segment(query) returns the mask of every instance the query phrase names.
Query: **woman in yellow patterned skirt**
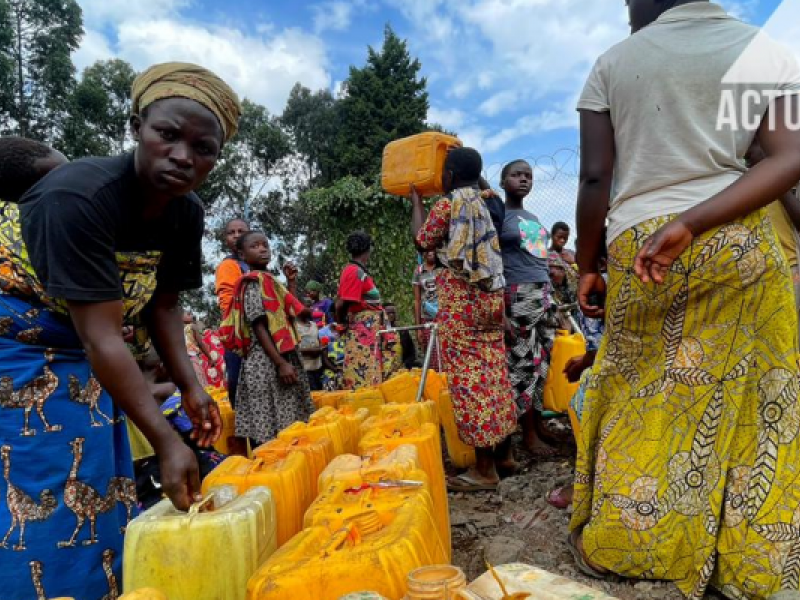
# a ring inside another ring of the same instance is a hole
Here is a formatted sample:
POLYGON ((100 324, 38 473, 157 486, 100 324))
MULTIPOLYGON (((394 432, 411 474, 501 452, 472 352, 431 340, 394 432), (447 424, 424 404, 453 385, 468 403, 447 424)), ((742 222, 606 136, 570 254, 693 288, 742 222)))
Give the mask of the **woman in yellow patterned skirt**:
POLYGON ((762 64, 781 65, 782 72, 761 101, 750 105, 755 115, 736 115, 736 123, 755 121, 768 158, 748 172, 742 159, 757 131, 717 121, 720 99, 731 93, 736 107, 757 88, 744 81, 727 89, 721 82, 758 32, 709 2, 680 0, 628 0, 634 35, 599 58, 581 97, 582 175, 578 209, 579 302, 586 316, 597 317, 604 312, 590 296, 606 292, 606 333, 588 382, 582 416, 570 547, 583 573, 673 581, 688 598, 702 599, 709 584, 729 598, 767 598, 779 590, 800 587, 800 408, 798 404, 798 344, 790 272, 764 207, 800 179, 800 136, 781 117, 788 109, 797 115, 800 74, 792 58, 767 39, 762 64), (597 270, 597 257, 604 222, 608 220, 608 290, 597 270))

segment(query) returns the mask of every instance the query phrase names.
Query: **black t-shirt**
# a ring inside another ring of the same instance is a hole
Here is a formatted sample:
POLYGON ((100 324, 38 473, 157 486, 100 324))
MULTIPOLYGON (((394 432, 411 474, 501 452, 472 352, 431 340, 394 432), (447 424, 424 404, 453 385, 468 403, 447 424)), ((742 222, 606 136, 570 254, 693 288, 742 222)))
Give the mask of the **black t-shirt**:
POLYGON ((161 252, 156 275, 158 291, 175 292, 199 288, 202 284, 202 238, 204 227, 204 212, 198 197, 193 194, 172 200, 158 219, 143 219, 143 193, 135 172, 133 154, 116 157, 82 159, 56 169, 34 186, 20 201, 21 230, 32 266, 48 295, 73 301, 102 302, 123 299, 123 291, 117 261, 117 253, 131 254, 161 252))

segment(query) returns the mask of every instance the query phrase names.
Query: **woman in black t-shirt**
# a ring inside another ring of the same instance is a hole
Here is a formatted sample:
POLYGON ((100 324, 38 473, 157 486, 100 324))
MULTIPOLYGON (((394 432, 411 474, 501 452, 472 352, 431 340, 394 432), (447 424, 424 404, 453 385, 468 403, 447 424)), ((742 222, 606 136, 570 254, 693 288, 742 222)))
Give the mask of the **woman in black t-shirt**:
POLYGON ((136 498, 128 441, 121 409, 145 435, 160 459, 163 491, 183 510, 199 498, 200 484, 194 455, 164 419, 122 335, 123 325, 139 318, 182 394, 182 403, 193 422, 200 445, 209 445, 218 437, 221 425, 218 411, 197 380, 185 349, 179 292, 201 286, 201 246, 204 212, 194 192, 216 164, 224 143, 234 134, 241 109, 235 93, 215 75, 195 65, 173 63, 150 68, 134 82, 131 127, 137 146, 132 155, 110 158, 88 158, 60 167, 33 186, 18 204, 0 204, 0 438, 9 509, 0 511, 0 531, 10 532, 0 544, 4 567, 0 575, 0 586, 8 600, 24 600, 43 588, 47 597, 68 596, 80 600, 95 600, 110 593, 121 574, 122 532, 135 510, 136 498), (17 553, 1 549, 13 543, 17 553))

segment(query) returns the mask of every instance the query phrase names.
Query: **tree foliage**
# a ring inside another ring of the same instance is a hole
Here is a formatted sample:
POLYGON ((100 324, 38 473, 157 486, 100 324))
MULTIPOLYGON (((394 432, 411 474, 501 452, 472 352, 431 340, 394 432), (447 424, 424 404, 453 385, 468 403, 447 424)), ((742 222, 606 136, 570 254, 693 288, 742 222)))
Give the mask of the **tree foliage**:
POLYGON ((301 196, 301 203, 304 210, 313 216, 325 234, 326 255, 329 265, 327 282, 330 289, 334 286, 339 273, 350 259, 345 248, 346 237, 354 230, 364 230, 372 236, 376 245, 371 256, 369 268, 384 299, 396 302, 402 319, 411 321, 413 296, 411 282, 417 255, 409 231, 411 215, 410 204, 404 199, 386 194, 377 182, 367 186, 360 178, 345 177, 326 188, 312 189, 301 196))
POLYGON ((64 136, 58 145, 65 154, 73 158, 88 156, 119 154, 124 151, 128 138, 128 121, 131 109, 131 87, 137 74, 130 64, 122 60, 114 59, 106 61, 99 61, 84 70, 82 77, 70 99, 69 110, 64 129, 64 136))
POLYGON ((387 143, 425 130, 429 104, 425 78, 418 77, 421 67, 419 60, 411 58, 405 41, 400 39, 388 25, 385 30, 383 47, 378 51, 369 47, 367 63, 363 68, 350 67, 349 79, 345 83, 345 94, 340 103, 340 122, 337 145, 337 163, 334 172, 335 177, 355 176, 370 181, 379 173, 383 149, 387 143))
POLYGON ((0 88, 0 131, 50 141, 60 132, 69 104, 70 94, 74 86, 75 69, 70 55, 78 48, 83 31, 81 10, 75 0, 0 0, 0 88))
POLYGON ((303 157, 306 169, 305 175, 308 181, 316 185, 329 185, 333 180, 333 175, 336 165, 336 142, 340 112, 333 96, 329 90, 321 90, 314 92, 298 83, 292 89, 280 121, 291 136, 295 152, 303 157))

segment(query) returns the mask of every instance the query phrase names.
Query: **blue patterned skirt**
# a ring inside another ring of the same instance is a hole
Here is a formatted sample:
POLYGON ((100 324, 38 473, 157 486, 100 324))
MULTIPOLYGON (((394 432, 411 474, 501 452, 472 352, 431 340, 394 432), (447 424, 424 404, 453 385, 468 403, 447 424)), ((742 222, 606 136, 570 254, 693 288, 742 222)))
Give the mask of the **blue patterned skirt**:
POLYGON ((89 362, 74 329, 64 318, 12 296, 0 295, 0 456, 4 473, 0 485, 0 589, 3 600, 37 600, 62 596, 83 600, 100 600, 105 597, 115 598, 121 584, 123 532, 136 510, 136 495, 131 458, 124 418, 92 375, 89 362))

